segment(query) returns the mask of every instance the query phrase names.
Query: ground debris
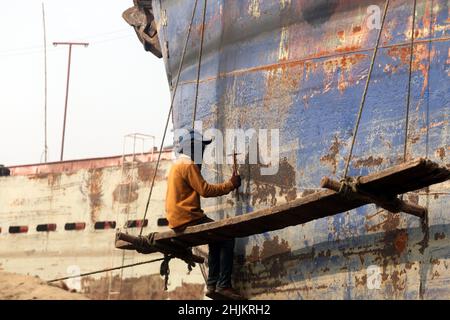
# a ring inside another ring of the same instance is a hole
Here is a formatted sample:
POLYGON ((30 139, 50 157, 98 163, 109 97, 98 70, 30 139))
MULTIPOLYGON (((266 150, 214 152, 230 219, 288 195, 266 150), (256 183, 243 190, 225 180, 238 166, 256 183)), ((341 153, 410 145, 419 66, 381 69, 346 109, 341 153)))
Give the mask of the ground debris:
POLYGON ((0 300, 88 300, 88 298, 78 293, 72 293, 58 286, 48 284, 40 278, 32 276, 12 273, 0 271, 0 300))

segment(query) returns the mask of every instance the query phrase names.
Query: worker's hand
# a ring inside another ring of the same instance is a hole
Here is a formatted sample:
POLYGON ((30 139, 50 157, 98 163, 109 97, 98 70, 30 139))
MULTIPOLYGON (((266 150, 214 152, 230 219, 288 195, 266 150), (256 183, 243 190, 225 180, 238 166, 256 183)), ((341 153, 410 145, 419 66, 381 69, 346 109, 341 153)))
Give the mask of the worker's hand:
POLYGON ((241 179, 240 175, 233 174, 230 180, 233 185, 235 188, 236 189, 240 187, 241 185, 241 179))

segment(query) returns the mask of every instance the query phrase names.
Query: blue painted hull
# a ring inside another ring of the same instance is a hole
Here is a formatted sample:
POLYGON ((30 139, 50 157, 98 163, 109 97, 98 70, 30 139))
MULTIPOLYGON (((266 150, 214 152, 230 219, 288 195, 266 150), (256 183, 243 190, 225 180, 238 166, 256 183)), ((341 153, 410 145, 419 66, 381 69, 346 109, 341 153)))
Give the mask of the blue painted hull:
MULTIPOLYGON (((281 161, 279 175, 270 177, 258 175, 258 165, 240 165, 244 180, 243 191, 239 201, 232 195, 203 203, 215 219, 242 214, 288 201, 316 191, 323 175, 341 179, 351 142, 352 134, 378 32, 369 28, 367 8, 374 3, 383 9, 384 1, 242 0, 238 1, 210 0, 207 7, 204 48, 200 80, 197 120, 202 120, 204 128, 280 129, 281 161)), ((332 299, 417 299, 450 298, 450 247, 449 182, 405 196, 429 208, 429 225, 424 227, 417 218, 383 211, 372 205, 306 224, 237 240, 235 285, 245 293, 256 298, 307 299, 327 298, 332 299)), ((403 161, 412 13, 413 1, 399 0, 391 2, 363 113, 349 173, 355 176, 378 171, 403 161)), ((427 157, 443 165, 450 164, 450 89, 450 31, 449 2, 444 0, 418 0, 417 9, 407 150, 407 158, 427 157)), ((153 0, 152 6, 169 82, 173 89, 194 0, 153 0)), ((173 122, 175 128, 190 127, 195 95, 198 53, 200 41, 202 0, 200 0, 174 105, 173 122)), ((230 175, 230 165, 203 168, 209 181, 222 181, 230 175)))

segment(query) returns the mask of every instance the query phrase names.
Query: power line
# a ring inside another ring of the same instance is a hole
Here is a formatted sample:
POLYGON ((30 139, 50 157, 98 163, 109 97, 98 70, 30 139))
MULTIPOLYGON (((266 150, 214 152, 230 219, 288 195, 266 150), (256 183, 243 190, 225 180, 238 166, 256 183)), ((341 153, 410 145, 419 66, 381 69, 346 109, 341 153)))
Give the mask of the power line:
MULTIPOLYGON (((106 35, 110 35, 115 34, 126 32, 131 33, 129 32, 133 30, 131 28, 127 28, 125 29, 121 29, 113 31, 102 33, 92 35, 88 35, 82 36, 79 38, 91 39, 101 37, 106 35)), ((134 36, 134 33, 133 34, 134 36)))
MULTIPOLYGON (((40 54, 44 52, 44 49, 42 47, 31 50, 21 52, 7 53, 4 54, 0 52, 0 57, 11 57, 27 55, 40 54)), ((55 49, 48 49, 47 52, 48 53, 50 52, 61 51, 60 47, 55 49)))
POLYGON ((119 269, 127 268, 136 266, 155 262, 160 261, 165 259, 163 258, 160 258, 147 261, 132 264, 123 266, 99 270, 81 274, 59 278, 47 281, 47 283, 50 283, 69 279, 74 278, 82 277, 95 274, 107 272, 119 269))
MULTIPOLYGON (((130 32, 129 28, 125 29, 122 29, 114 31, 96 34, 91 35, 79 36, 78 39, 90 39, 97 38, 102 36, 109 35, 126 32, 130 32)), ((12 48, 4 50, 0 50, 0 53, 6 53, 12 51, 12 52, 17 51, 28 50, 37 49, 41 49, 43 45, 31 45, 33 46, 20 47, 16 48, 12 48)))
MULTIPOLYGON (((40 46, 30 46, 18 48, 13 48, 4 50, 0 50, 0 57, 9 56, 23 55, 40 53, 44 51, 41 44, 40 46)), ((134 37, 134 34, 129 34, 116 37, 105 37, 105 38, 93 41, 90 41, 90 44, 99 44, 112 41, 128 38, 134 37)), ((110 35, 119 33, 123 33, 125 30, 129 32, 129 29, 124 29, 119 31, 104 33, 99 34, 85 37, 79 37, 76 39, 83 39, 81 38, 89 39, 93 39, 101 37, 106 35, 110 35)), ((48 52, 55 51, 59 49, 49 49, 48 52)))
POLYGON ((133 35, 129 35, 118 37, 106 39, 95 41, 91 43, 94 45, 95 45, 104 43, 119 40, 129 38, 135 37, 134 33, 133 35))

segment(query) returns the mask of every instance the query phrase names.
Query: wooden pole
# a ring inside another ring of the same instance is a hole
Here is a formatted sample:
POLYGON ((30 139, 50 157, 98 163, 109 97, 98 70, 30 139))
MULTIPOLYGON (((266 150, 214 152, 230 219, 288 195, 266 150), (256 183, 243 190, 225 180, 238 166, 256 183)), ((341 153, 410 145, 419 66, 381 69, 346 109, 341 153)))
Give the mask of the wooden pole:
POLYGON ((65 102, 64 115, 63 126, 62 137, 61 148, 60 161, 63 161, 64 150, 65 138, 66 120, 67 114, 68 99, 69 87, 70 76, 71 64, 71 60, 72 46, 77 45, 82 45, 86 47, 90 44, 87 43, 71 42, 54 42, 53 44, 54 46, 63 45, 69 45, 68 66, 67 74, 66 91, 65 102))
POLYGON ((44 41, 43 46, 44 44, 44 162, 48 162, 48 154, 47 133, 47 48, 46 29, 45 12, 44 3, 42 3, 43 28, 44 41))
MULTIPOLYGON (((427 212, 426 208, 407 202, 397 198, 396 196, 389 198, 365 192, 357 192, 349 191, 352 197, 368 202, 372 202, 385 209, 393 213, 404 212, 421 218, 425 217, 427 212)), ((325 176, 321 181, 321 187, 329 189, 334 191, 339 192, 341 188, 341 183, 337 181, 331 179, 325 176)))

